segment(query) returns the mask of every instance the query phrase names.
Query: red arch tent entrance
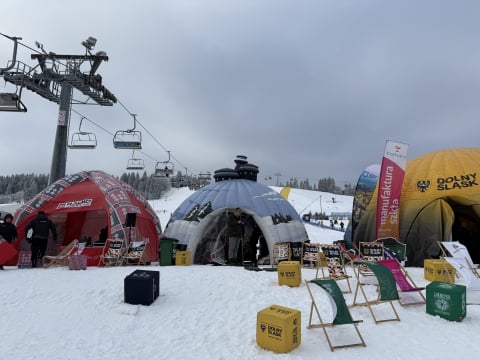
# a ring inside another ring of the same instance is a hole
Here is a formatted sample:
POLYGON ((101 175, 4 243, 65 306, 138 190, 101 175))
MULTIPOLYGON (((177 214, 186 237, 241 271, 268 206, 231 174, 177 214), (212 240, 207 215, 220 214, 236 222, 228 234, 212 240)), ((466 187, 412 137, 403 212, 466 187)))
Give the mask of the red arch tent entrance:
MULTIPOLYGON (((147 245, 145 251, 146 261, 158 261, 158 240, 161 234, 161 227, 159 219, 147 201, 132 187, 118 179, 101 171, 83 171, 56 181, 15 212, 14 217, 14 222, 17 227, 19 241, 14 245, 18 251, 21 246, 25 247, 25 229, 27 225, 36 215, 42 209, 56 226, 58 235, 57 244, 65 245, 76 239, 89 238, 93 244, 98 241, 99 235, 102 228, 108 227, 107 235, 109 239, 115 236, 131 241, 145 241, 147 245), (127 216, 135 219, 134 226, 126 227, 127 214, 136 214, 127 216)), ((57 251, 54 243, 50 238, 47 253, 57 251)), ((13 258, 10 265, 15 265, 19 259, 13 258)))

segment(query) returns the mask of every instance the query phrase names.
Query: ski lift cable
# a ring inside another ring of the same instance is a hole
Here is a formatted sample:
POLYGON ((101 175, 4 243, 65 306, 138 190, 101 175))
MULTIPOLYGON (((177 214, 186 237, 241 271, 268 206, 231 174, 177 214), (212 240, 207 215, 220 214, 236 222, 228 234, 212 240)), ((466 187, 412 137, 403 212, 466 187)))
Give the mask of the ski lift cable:
MULTIPOLYGON (((187 168, 173 155, 171 153, 166 147, 162 145, 154 135, 137 119, 136 118, 136 123, 144 129, 152 138, 165 152, 170 153, 171 158, 172 158, 182 167, 186 170, 187 168)), ((129 111, 129 110, 117 97, 117 101, 121 106, 129 115, 133 116, 133 113, 129 111)))
POLYGON ((91 123, 107 133, 112 136, 114 135, 113 133, 103 127, 79 112, 72 108, 71 111, 75 113, 85 120, 89 121, 91 123))
MULTIPOLYGON (((71 110, 85 120, 89 121, 91 123, 108 134, 112 136, 114 136, 114 134, 108 130, 103 127, 93 120, 89 118, 72 108, 71 110)), ((158 162, 158 160, 146 153, 142 150, 138 150, 136 151, 156 162, 158 162)))

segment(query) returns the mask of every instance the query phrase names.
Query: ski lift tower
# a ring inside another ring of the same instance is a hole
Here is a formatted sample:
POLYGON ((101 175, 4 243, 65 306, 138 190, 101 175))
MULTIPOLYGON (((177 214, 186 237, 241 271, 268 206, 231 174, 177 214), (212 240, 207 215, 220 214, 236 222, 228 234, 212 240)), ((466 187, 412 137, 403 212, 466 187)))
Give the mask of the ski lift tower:
POLYGON ((72 104, 91 104, 105 106, 111 106, 117 102, 116 98, 102 83, 102 76, 96 73, 102 61, 108 61, 108 57, 105 52, 99 51, 95 55, 91 53, 97 41, 94 37, 90 37, 81 43, 86 48, 85 55, 62 55, 45 51, 42 44, 36 43, 41 52, 31 55, 31 59, 39 61, 37 65, 32 67, 18 61, 6 72, 2 74, 5 80, 18 86, 27 88, 46 99, 59 104, 58 119, 49 180, 49 185, 65 176, 67 155, 68 134, 70 113, 72 104), (78 100, 73 98, 74 88, 87 98, 84 100, 78 100), (80 68, 84 65, 90 68, 85 71, 80 68))

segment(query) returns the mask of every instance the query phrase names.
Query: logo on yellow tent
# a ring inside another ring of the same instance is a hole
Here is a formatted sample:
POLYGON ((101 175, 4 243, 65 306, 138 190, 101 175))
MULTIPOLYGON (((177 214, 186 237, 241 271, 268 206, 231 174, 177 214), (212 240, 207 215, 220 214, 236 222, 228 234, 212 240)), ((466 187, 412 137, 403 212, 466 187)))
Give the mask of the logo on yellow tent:
POLYGON ((428 180, 421 180, 417 182, 417 189, 421 192, 425 192, 430 186, 430 181, 428 180))

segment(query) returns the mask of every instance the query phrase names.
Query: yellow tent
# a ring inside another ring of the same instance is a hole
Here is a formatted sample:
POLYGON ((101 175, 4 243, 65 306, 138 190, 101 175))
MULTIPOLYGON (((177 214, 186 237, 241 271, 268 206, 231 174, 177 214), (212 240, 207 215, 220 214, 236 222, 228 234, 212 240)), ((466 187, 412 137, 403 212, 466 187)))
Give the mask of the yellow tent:
MULTIPOLYGON (((460 148, 437 151, 429 153, 411 160, 407 164, 400 203, 400 241, 407 244, 408 264, 414 266, 423 266, 423 259, 437 257, 439 253, 438 241, 458 240, 468 247, 474 261, 478 263, 480 259, 480 148, 460 148)), ((375 240, 375 217, 377 197, 376 191, 370 203, 355 232, 354 242, 375 240)))

